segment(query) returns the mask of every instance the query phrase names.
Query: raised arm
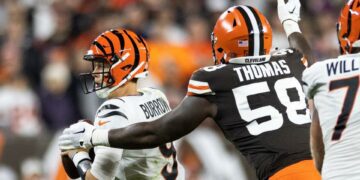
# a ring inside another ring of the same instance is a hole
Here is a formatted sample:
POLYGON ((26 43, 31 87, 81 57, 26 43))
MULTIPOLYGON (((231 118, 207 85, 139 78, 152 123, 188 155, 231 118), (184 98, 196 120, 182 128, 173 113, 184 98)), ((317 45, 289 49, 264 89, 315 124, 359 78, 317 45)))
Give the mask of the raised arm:
POLYGON ((314 58, 309 44, 302 33, 298 24, 298 23, 300 19, 300 11, 301 5, 299 0, 288 0, 285 4, 285 0, 278 0, 278 15, 281 22, 288 38, 289 43, 291 47, 297 49, 304 54, 305 58, 308 60, 308 64, 309 66, 314 63, 314 58))
MULTIPOLYGON (((173 110, 156 121, 140 123, 129 126, 125 128, 110 130, 108 134, 109 144, 112 147, 117 147, 130 149, 134 149, 149 148, 158 146, 167 142, 173 141, 187 134, 197 127, 205 118, 210 117, 214 117, 216 114, 216 106, 204 98, 191 96, 189 97, 185 97, 181 103, 173 110)), ((97 142, 95 140, 94 144, 95 146, 97 142)))

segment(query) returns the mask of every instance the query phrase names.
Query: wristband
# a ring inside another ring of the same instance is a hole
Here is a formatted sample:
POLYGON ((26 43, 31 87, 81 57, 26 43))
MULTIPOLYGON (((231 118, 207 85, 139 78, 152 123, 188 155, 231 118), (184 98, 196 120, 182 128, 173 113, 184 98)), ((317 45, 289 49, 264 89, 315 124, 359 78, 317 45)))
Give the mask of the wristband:
POLYGON ((84 151, 79 151, 81 152, 77 152, 72 159, 73 162, 75 166, 79 166, 77 165, 83 160, 88 159, 86 160, 91 160, 88 153, 84 151))
POLYGON ((285 32, 288 38, 292 33, 297 32, 301 33, 300 27, 299 27, 298 23, 292 20, 285 20, 283 23, 283 25, 285 32))
POLYGON ((97 129, 92 133, 91 142, 93 146, 95 146, 99 145, 104 146, 110 146, 109 144, 108 135, 109 129, 97 129))
POLYGON ((85 180, 86 174, 86 173, 90 168, 91 170, 91 161, 88 159, 83 159, 78 163, 77 168, 78 174, 79 174, 82 180, 85 180))

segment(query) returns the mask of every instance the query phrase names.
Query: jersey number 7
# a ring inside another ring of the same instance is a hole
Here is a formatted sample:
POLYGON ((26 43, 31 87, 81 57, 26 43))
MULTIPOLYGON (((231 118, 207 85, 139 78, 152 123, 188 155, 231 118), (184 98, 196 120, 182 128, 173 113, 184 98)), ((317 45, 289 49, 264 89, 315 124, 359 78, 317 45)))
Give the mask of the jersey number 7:
POLYGON ((356 97, 359 86, 359 76, 355 76, 346 79, 334 80, 330 82, 329 90, 331 91, 336 90, 340 88, 347 88, 347 89, 346 93, 341 112, 338 117, 336 125, 334 129, 334 132, 332 136, 332 140, 335 141, 339 140, 341 137, 342 133, 346 127, 346 124, 351 114, 356 97))

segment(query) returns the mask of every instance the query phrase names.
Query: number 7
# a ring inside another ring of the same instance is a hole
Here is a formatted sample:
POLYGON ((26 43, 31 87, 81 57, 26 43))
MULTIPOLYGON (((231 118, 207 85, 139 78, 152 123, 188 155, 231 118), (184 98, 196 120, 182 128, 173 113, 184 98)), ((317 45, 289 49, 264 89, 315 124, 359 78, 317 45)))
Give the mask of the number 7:
POLYGON ((335 80, 330 82, 329 90, 332 91, 341 88, 347 88, 347 89, 341 112, 338 117, 336 125, 334 129, 334 132, 332 136, 332 140, 335 141, 340 139, 342 134, 342 133, 346 127, 346 124, 351 114, 351 113, 357 93, 359 85, 359 76, 354 76, 356 77, 352 77, 345 79, 335 80))

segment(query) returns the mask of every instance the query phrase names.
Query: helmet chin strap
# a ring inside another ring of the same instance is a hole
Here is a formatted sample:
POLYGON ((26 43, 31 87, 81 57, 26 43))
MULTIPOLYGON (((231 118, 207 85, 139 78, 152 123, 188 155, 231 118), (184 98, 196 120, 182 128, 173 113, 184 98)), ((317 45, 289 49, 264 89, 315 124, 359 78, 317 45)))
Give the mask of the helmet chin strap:
POLYGON ((104 99, 108 97, 111 92, 110 93, 109 88, 106 88, 102 89, 95 91, 97 96, 100 98, 104 99))

